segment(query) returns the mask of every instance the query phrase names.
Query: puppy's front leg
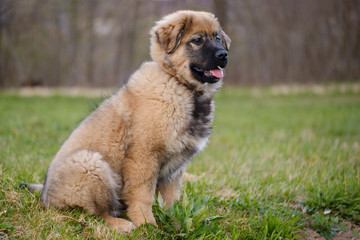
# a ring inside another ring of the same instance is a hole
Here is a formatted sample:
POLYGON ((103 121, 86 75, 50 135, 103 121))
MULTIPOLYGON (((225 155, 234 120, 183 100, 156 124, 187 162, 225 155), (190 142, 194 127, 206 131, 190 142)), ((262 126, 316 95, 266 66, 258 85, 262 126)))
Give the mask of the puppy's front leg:
POLYGON ((179 200, 180 198, 180 192, 182 179, 184 174, 185 170, 180 170, 176 177, 173 179, 167 182, 163 183, 159 183, 156 190, 157 194, 160 192, 165 203, 167 207, 171 206, 174 200, 179 200))
POLYGON ((152 205, 154 200, 154 196, 156 187, 157 174, 156 173, 156 166, 146 164, 142 161, 140 165, 136 160, 130 159, 126 159, 123 166, 124 170, 123 172, 125 185, 123 191, 123 197, 125 201, 128 206, 127 210, 127 214, 130 219, 137 227, 144 223, 150 223, 156 225, 156 222, 152 212, 152 205))

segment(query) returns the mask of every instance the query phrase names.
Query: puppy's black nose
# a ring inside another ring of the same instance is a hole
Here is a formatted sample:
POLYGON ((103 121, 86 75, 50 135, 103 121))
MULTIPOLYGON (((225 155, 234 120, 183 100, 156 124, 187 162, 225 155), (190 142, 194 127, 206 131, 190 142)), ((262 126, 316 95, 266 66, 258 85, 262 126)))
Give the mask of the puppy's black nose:
POLYGON ((219 50, 215 52, 215 56, 219 59, 224 60, 228 59, 228 54, 226 50, 219 50))

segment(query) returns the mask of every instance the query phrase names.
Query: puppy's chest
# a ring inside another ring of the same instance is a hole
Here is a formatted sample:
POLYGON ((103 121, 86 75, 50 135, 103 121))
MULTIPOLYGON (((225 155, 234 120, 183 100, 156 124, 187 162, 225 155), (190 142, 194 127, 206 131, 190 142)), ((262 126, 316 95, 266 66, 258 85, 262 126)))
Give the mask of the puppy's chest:
POLYGON ((211 133, 211 125, 213 117, 213 103, 212 98, 206 96, 194 94, 191 110, 187 113, 188 119, 187 124, 182 132, 178 134, 178 136, 174 142, 168 144, 168 150, 165 155, 167 156, 160 167, 160 171, 159 182, 167 181, 172 179, 184 169, 187 163, 191 160, 194 155, 203 150, 211 133))
POLYGON ((211 133, 211 125, 213 118, 213 112, 214 108, 212 98, 208 96, 204 95, 200 95, 199 93, 195 93, 194 95, 193 102, 193 110, 191 114, 191 118, 188 129, 188 134, 193 137, 198 138, 203 138, 208 137, 211 133))
POLYGON ((174 151, 176 155, 181 155, 188 156, 190 151, 190 153, 195 152, 191 155, 193 155, 203 149, 211 132, 211 126, 213 118, 213 112, 214 108, 212 98, 208 96, 197 94, 199 93, 194 93, 192 101, 190 110, 184 113, 186 122, 181 131, 179 131, 176 139, 174 144, 175 144, 177 150, 174 151))

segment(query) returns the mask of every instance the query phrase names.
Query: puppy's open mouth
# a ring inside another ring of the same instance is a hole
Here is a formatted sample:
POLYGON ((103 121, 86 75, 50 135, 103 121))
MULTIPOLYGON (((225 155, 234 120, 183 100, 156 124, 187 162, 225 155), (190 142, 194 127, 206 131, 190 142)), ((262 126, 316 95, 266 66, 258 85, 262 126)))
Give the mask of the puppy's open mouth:
POLYGON ((219 65, 217 68, 209 70, 202 69, 196 66, 192 66, 190 67, 193 73, 200 81, 204 83, 206 82, 211 83, 215 83, 219 81, 224 75, 223 70, 219 65))

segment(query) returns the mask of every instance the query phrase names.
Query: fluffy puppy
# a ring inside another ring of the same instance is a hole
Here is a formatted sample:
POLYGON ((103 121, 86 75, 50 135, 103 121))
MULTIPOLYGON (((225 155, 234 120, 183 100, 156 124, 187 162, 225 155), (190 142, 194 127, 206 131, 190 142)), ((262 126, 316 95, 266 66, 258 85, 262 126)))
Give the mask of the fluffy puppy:
POLYGON ((128 82, 115 94, 104 102, 74 130, 53 159, 48 169, 40 200, 46 207, 55 206, 61 209, 69 207, 80 207, 92 214, 101 216, 113 227, 125 233, 146 222, 156 224, 152 211, 154 195, 160 193, 168 207, 175 199, 179 199, 181 180, 188 162, 205 147, 210 134, 214 108, 212 96, 222 84, 223 68, 227 65, 230 40, 221 28, 213 14, 205 12, 187 11, 178 11, 161 19, 151 31, 151 56, 153 61, 144 63, 130 78, 128 82), (125 209, 129 220, 118 218, 119 213, 125 209))

